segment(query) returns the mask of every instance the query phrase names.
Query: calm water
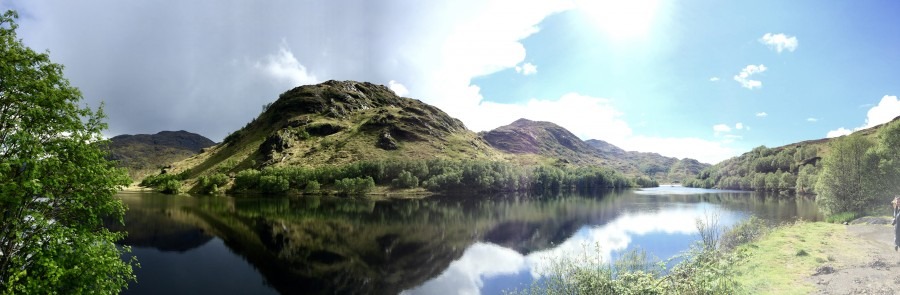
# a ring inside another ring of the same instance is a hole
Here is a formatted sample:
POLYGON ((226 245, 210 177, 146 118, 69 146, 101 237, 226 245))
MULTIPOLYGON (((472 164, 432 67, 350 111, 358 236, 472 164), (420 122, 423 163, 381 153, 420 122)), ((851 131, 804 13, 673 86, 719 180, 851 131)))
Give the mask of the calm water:
POLYGON ((379 201, 330 198, 258 199, 215 197, 185 197, 126 192, 118 195, 130 207, 125 219, 129 236, 124 242, 132 247, 142 266, 135 270, 139 282, 128 287, 126 294, 313 294, 321 293, 434 294, 498 294, 503 290, 526 286, 540 277, 541 266, 554 259, 583 255, 585 247, 610 262, 623 251, 639 248, 664 259, 685 251, 696 239, 696 219, 716 215, 721 226, 728 226, 753 214, 769 220, 782 221, 797 219, 818 220, 822 217, 811 200, 766 197, 752 193, 667 187, 643 190, 614 192, 596 196, 577 196, 527 197, 523 196, 433 197, 422 200, 401 200, 379 201))

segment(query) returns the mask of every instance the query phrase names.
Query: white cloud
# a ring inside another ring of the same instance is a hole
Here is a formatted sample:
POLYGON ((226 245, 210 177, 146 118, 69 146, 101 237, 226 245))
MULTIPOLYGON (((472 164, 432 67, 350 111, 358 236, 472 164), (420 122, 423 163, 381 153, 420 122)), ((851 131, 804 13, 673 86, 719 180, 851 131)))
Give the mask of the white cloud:
POLYGON ((811 122, 816 122, 819 120, 816 118, 810 117, 806 119, 806 121, 811 122))
MULTIPOLYGON (((538 279, 545 275, 554 262, 570 261, 587 264, 598 259, 602 262, 612 262, 613 253, 622 251, 632 247, 633 237, 658 233, 672 235, 693 236, 697 233, 696 224, 697 220, 708 220, 712 214, 718 217, 719 225, 725 227, 734 225, 741 217, 734 212, 723 209, 719 206, 706 203, 686 203, 680 206, 662 208, 658 211, 649 213, 624 212, 611 221, 595 226, 583 226, 572 236, 554 247, 524 255, 506 247, 484 242, 477 242, 468 247, 458 259, 452 262, 444 272, 437 276, 412 289, 401 291, 403 295, 426 294, 480 294, 485 282, 496 277, 505 275, 530 274, 533 279, 538 279)), ((666 194, 679 194, 680 192, 666 192, 666 194)))
POLYGON ((524 103, 516 104, 499 103, 486 101, 461 116, 468 126, 477 131, 488 130, 511 123, 517 119, 522 118, 538 121, 549 121, 564 127, 583 139, 602 139, 606 141, 619 143, 631 136, 632 130, 622 118, 622 113, 615 108, 610 99, 592 97, 574 93, 568 93, 555 100, 532 99, 524 103))
POLYGON ((832 138, 850 134, 853 132, 852 131, 843 127, 833 130, 829 131, 826 135, 827 138, 832 138))
POLYGON ((714 82, 716 82, 720 80, 720 78, 716 77, 713 77, 709 78, 709 81, 714 82))
POLYGON ((757 115, 755 116, 760 117, 766 117, 769 115, 765 112, 759 112, 755 114, 757 115))
POLYGON ((255 62, 254 68, 261 70, 266 74, 275 79, 289 83, 291 87, 318 83, 317 77, 307 72, 307 68, 298 61, 287 45, 284 39, 277 53, 267 56, 265 62, 255 62))
POLYGON ((458 260, 454 261, 437 277, 433 278, 419 286, 400 293, 405 295, 422 294, 480 294, 480 290, 484 284, 484 279, 499 275, 516 273, 527 269, 526 258, 521 254, 511 249, 489 243, 477 242, 467 248, 463 254, 458 260))
POLYGON ((735 124, 735 129, 740 130, 744 129, 744 125, 741 123, 739 122, 735 124))
POLYGON ((853 129, 852 131, 843 127, 830 131, 825 135, 830 138, 843 135, 847 135, 853 132, 873 127, 889 122, 900 115, 900 101, 897 96, 884 95, 878 104, 869 109, 865 122, 862 126, 853 129))
POLYGON ((742 69, 740 73, 734 76, 734 80, 738 82, 745 88, 752 89, 756 88, 760 88, 762 85, 761 81, 748 79, 749 77, 755 74, 764 72, 768 69, 762 64, 758 65, 749 65, 742 69))
POLYGON ((761 43, 766 45, 770 48, 780 53, 785 50, 792 52, 798 47, 798 39, 794 36, 789 36, 781 33, 777 34, 767 33, 758 40, 761 43))
POLYGON ((728 125, 724 124, 717 124, 712 127, 716 134, 717 133, 726 133, 731 131, 731 129, 728 125))
POLYGON ((388 88, 392 90, 397 96, 405 97, 409 94, 409 90, 402 84, 394 80, 390 80, 388 84, 388 88))
POLYGON ((900 101, 897 96, 884 95, 878 105, 871 108, 867 113, 866 124, 857 129, 865 129, 889 122, 900 115, 900 101))
POLYGON ((652 214, 642 213, 624 213, 612 221, 597 227, 584 228, 555 248, 533 252, 525 257, 533 277, 538 278, 547 271, 548 264, 557 261, 572 261, 576 263, 591 263, 586 260, 612 261, 612 253, 625 250, 632 244, 632 237, 655 233, 664 233, 670 235, 695 235, 697 231, 696 226, 697 219, 707 220, 710 214, 720 214, 720 226, 730 226, 736 222, 735 216, 731 213, 707 204, 697 204, 664 209, 652 214), (584 259, 585 255, 589 255, 589 259, 584 259), (591 254, 585 254, 586 249, 591 254))
POLYGON ((532 75, 537 73, 537 66, 534 65, 530 63, 524 63, 523 65, 515 67, 515 71, 522 74, 523 75, 532 75))

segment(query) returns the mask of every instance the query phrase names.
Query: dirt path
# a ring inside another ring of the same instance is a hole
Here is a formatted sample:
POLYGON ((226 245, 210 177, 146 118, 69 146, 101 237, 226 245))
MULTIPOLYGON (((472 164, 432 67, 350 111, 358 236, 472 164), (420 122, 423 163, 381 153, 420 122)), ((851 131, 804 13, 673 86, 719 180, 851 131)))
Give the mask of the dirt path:
POLYGON ((895 252, 893 243, 894 237, 893 228, 888 217, 878 218, 867 217, 856 221, 849 225, 845 234, 835 235, 835 239, 842 239, 853 246, 827 253, 830 261, 822 264, 807 280, 818 286, 817 294, 900 294, 900 252, 895 252))

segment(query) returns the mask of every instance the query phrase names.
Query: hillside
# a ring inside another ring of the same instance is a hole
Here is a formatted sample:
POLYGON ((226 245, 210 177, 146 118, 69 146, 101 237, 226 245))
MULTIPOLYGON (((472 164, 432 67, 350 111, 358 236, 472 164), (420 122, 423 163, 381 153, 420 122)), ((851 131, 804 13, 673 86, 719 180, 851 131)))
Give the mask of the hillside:
POLYGON ((415 193, 461 191, 579 190, 589 192, 611 188, 656 185, 657 181, 681 181, 684 174, 699 170, 697 161, 667 158, 654 154, 625 152, 620 155, 603 151, 581 140, 566 129, 552 123, 521 120, 489 132, 477 134, 467 129, 462 122, 434 107, 415 99, 399 97, 385 86, 353 81, 328 81, 317 85, 300 86, 283 93, 254 120, 225 138, 223 142, 197 155, 174 164, 161 175, 146 179, 143 184, 167 192, 190 191, 200 193, 217 193, 226 190, 278 194, 287 192, 314 193, 362 194, 377 188, 378 192, 394 192, 398 190, 415 193))
POLYGON ((464 126, 462 122, 431 106, 414 99, 399 97, 385 86, 361 82, 332 80, 316 85, 300 86, 284 93, 253 121, 230 135, 220 144, 197 156, 178 163, 172 172, 190 170, 189 177, 205 174, 211 171, 236 172, 247 168, 282 167, 315 167, 325 165, 342 165, 363 160, 422 159, 501 159, 501 154, 464 126))
POLYGON ((566 129, 553 123, 520 119, 512 123, 481 134, 482 138, 493 147, 505 152, 520 155, 534 155, 546 158, 548 162, 557 161, 579 165, 594 165, 608 167, 632 176, 647 176, 662 182, 679 182, 695 176, 703 169, 709 166, 692 159, 680 159, 669 157, 665 157, 655 153, 646 153, 627 151, 601 140, 594 139, 583 141, 566 129))
POLYGON ((118 162, 118 166, 128 169, 130 176, 135 180, 139 180, 144 176, 158 171, 162 167, 187 158, 197 154, 203 149, 214 145, 215 143, 209 139, 200 135, 182 130, 183 131, 164 131, 154 134, 121 135, 111 138, 109 145, 110 152, 109 159, 118 162))
MULTIPOLYGON (((730 189, 780 191, 791 191, 803 194, 815 194, 814 187, 820 168, 820 160, 829 154, 831 142, 836 138, 821 138, 823 139, 808 140, 772 148, 761 146, 739 156, 728 159, 704 170, 694 179, 687 181, 686 185, 696 187, 730 189)), ((854 132, 853 135, 863 136, 875 142, 880 130, 890 124, 900 124, 900 116, 890 122, 854 132)))

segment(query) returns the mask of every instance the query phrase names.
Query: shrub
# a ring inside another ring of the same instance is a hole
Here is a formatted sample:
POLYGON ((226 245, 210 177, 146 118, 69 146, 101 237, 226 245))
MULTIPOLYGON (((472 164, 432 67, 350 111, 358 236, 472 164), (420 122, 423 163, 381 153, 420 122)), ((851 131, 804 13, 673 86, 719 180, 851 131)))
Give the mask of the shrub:
POLYGON ((173 179, 168 179, 159 185, 157 188, 161 192, 167 194, 177 194, 181 192, 182 190, 182 184, 179 180, 173 179))
POLYGON ((310 194, 315 194, 320 192, 320 185, 317 181, 313 180, 307 182, 304 192, 310 194))
POLYGON ((842 213, 831 214, 826 217, 826 221, 830 223, 837 223, 841 224, 845 222, 849 222, 855 219, 859 216, 859 214, 855 212, 840 212, 842 213))
POLYGON ((261 192, 269 194, 282 193, 289 189, 289 182, 284 178, 280 176, 268 175, 263 176, 259 177, 259 188, 261 192))
POLYGON ((740 245, 755 241, 769 231, 769 225, 763 220, 752 215, 750 218, 732 227, 721 236, 720 245, 723 249, 730 251, 740 245))
POLYGON ((413 188, 418 187, 419 182, 419 178, 415 176, 410 172, 404 170, 398 174, 398 178, 392 179, 392 186, 396 188, 413 188))
POLYGON ((363 178, 346 178, 335 181, 335 187, 338 193, 346 195, 352 194, 355 195, 361 195, 370 192, 375 186, 374 180, 370 177, 363 178))
POLYGON ((214 194, 218 192, 218 188, 223 186, 227 184, 229 177, 222 173, 214 173, 209 175, 200 177, 198 183, 199 189, 201 193, 208 194, 214 194))
POLYGON ((241 171, 236 174, 235 179, 235 183, 233 189, 240 191, 254 189, 258 187, 261 173, 257 170, 253 169, 247 169, 241 171))

